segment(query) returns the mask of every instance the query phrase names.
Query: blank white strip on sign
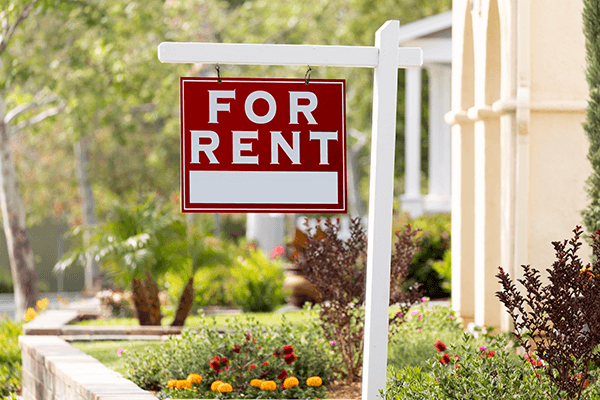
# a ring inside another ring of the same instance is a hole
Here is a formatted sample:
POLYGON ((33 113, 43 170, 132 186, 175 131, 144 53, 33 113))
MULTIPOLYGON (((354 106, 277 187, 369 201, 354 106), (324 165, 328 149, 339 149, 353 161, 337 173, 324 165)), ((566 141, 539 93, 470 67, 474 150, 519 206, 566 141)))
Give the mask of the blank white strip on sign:
POLYGON ((242 203, 265 204, 338 204, 338 181, 336 172, 284 172, 250 171, 189 171, 190 203, 242 203))

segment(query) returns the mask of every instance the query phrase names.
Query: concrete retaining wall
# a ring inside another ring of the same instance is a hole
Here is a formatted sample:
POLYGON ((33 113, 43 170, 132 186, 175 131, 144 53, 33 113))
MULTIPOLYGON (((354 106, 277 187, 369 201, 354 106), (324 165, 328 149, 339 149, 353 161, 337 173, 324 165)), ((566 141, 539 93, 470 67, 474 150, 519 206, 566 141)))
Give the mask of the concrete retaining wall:
POLYGON ((156 400, 155 396, 148 392, 141 389, 132 382, 124 378, 118 373, 109 369, 94 358, 73 347, 65 341, 55 336, 20 336, 19 343, 22 353, 22 400, 156 400))

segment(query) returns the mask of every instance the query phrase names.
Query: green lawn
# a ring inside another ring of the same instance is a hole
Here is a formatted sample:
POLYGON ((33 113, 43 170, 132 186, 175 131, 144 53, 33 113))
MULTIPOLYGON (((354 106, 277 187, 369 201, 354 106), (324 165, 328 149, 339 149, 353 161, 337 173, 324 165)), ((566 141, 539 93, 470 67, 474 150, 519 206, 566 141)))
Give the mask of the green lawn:
POLYGON ((123 361, 123 358, 118 355, 118 350, 122 348, 127 351, 131 351, 141 349, 148 347, 153 347, 158 349, 162 342, 158 341, 130 341, 124 340, 122 341, 105 341, 83 342, 70 342, 71 345, 92 356, 103 363, 107 367, 120 373, 124 374, 126 367, 123 361))
MULTIPOLYGON (((228 321, 243 321, 248 317, 255 319, 262 325, 273 326, 281 324, 282 314, 291 323, 297 325, 303 324, 311 318, 316 318, 316 313, 304 310, 282 313, 247 313, 232 315, 214 315, 201 317, 199 316, 188 316, 185 322, 185 327, 196 327, 205 324, 220 326, 226 326, 228 321)), ((98 326, 139 326, 139 321, 135 318, 116 318, 112 319, 87 320, 74 323, 77 325, 98 326)), ((174 318, 172 317, 166 317, 162 319, 162 326, 169 326, 174 318)))

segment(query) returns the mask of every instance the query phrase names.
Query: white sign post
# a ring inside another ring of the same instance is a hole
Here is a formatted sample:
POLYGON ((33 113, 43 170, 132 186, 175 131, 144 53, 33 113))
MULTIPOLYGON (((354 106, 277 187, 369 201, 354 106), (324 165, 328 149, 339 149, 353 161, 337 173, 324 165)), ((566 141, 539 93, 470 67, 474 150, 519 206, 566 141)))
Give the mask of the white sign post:
POLYGON ((328 46, 196 43, 161 43, 158 47, 158 59, 164 63, 209 63, 232 64, 286 65, 353 67, 374 67, 373 117, 372 130, 368 234, 364 349, 362 399, 373 400, 380 396, 378 391, 386 389, 387 357, 392 218, 394 161, 397 93, 397 68, 419 68, 422 64, 422 52, 420 48, 398 48, 399 21, 387 21, 376 33, 375 46, 328 46))

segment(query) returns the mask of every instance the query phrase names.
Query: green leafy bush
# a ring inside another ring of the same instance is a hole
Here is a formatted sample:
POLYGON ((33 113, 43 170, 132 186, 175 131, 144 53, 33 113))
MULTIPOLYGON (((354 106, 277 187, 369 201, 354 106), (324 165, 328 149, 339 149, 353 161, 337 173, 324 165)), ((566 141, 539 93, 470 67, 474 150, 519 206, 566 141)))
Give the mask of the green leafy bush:
POLYGON ((442 260, 428 260, 428 262, 432 267, 443 279, 441 286, 446 292, 451 293, 451 276, 452 272, 451 257, 451 250, 449 247, 445 252, 442 260))
POLYGON ((16 393, 21 384, 21 352, 18 343, 18 336, 22 334, 22 323, 17 323, 12 321, 5 315, 0 317, 0 398, 8 397, 12 393, 16 393))
MULTIPOLYGON (((245 312, 269 312, 284 304, 283 282, 284 278, 282 261, 275 259, 271 259, 261 251, 247 245, 242 241, 238 244, 211 238, 205 239, 212 243, 210 251, 219 253, 223 255, 221 263, 198 268, 194 276, 194 307, 217 306, 234 306, 242 308, 245 312)), ((186 282, 183 277, 173 273, 166 273, 166 280, 169 284, 168 292, 172 298, 180 293, 186 282)))
MULTIPOLYGON (((531 362, 522 357, 514 354, 512 346, 508 345, 504 336, 500 335, 486 347, 474 345, 472 336, 466 333, 460 346, 436 344, 441 351, 428 362, 429 371, 421 367, 407 367, 403 369, 389 368, 389 377, 386 390, 381 396, 386 400, 435 400, 464 399, 468 400, 493 399, 521 399, 536 400, 549 399, 554 400, 566 398, 563 393, 551 390, 550 380, 544 370, 545 366, 540 362, 534 367, 531 362)), ((597 399, 600 394, 600 385, 587 383, 581 399, 597 399)))
MULTIPOLYGON (((432 344, 439 340, 445 343, 459 343, 464 332, 462 326, 451 309, 447 307, 437 306, 432 308, 426 306, 426 301, 417 307, 413 307, 406 316, 404 324, 395 328, 394 334, 390 336, 388 347, 388 364, 400 369, 409 366, 425 366, 428 359, 436 355, 436 351, 432 344)), ((483 338, 479 341, 483 344, 483 338)))
POLYGON ((237 243, 244 239, 246 234, 246 214, 240 213, 238 214, 221 214, 221 234, 224 239, 232 241, 237 243))
POLYGON ((284 303, 285 299, 283 291, 283 283, 284 279, 283 268, 281 261, 269 259, 261 250, 245 249, 244 255, 240 255, 236 258, 233 270, 236 279, 233 289, 233 296, 235 305, 242 308, 246 312, 271 312, 284 303))
POLYGON ((291 398, 324 397, 324 388, 307 387, 305 382, 309 377, 319 376, 325 385, 329 380, 333 356, 331 346, 321 339, 322 333, 315 321, 301 327, 290 325, 284 317, 280 328, 260 326, 256 321, 249 318, 242 323, 230 323, 224 332, 210 326, 207 319, 199 331, 185 330, 180 337, 173 336, 158 349, 152 348, 144 350, 125 353, 125 361, 127 365, 125 376, 143 389, 152 390, 162 390, 160 397, 185 398, 241 398, 240 396, 253 398, 291 398), (199 374, 202 378, 202 383, 191 385, 190 390, 180 390, 169 388, 168 383, 171 379, 185 380, 189 374, 199 374), (264 392, 249 385, 253 379, 276 381, 277 387, 275 391, 264 392), (232 393, 218 393, 211 391, 211 385, 216 381, 226 382, 232 385, 232 393), (282 390, 281 386, 286 377, 295 376, 301 384, 293 389, 282 390))
POLYGON ((0 293, 12 293, 14 292, 14 288, 11 279, 7 279, 4 278, 0 279, 0 293))
POLYGON ((436 261, 444 260, 446 253, 450 248, 451 242, 450 238, 451 230, 451 217, 450 213, 427 214, 412 220, 406 213, 402 213, 394 218, 393 228, 395 232, 402 229, 406 224, 410 224, 412 227, 421 229, 422 233, 420 236, 420 250, 416 253, 409 269, 408 281, 410 285, 415 282, 422 284, 421 288, 426 296, 433 299, 440 298, 445 298, 449 296, 450 275, 442 275, 433 267, 436 261))

